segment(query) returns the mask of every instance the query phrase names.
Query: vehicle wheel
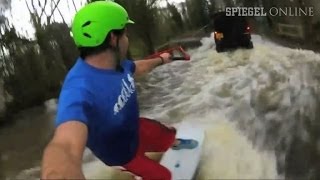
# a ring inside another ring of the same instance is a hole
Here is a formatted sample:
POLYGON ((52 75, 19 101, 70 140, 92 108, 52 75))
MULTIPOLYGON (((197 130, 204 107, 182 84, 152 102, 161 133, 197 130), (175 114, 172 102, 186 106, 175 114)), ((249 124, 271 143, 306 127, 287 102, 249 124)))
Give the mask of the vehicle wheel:
POLYGON ((253 43, 250 41, 247 47, 248 49, 252 49, 253 47, 253 43))
POLYGON ((223 51, 222 47, 220 45, 216 45, 216 51, 219 53, 223 51))

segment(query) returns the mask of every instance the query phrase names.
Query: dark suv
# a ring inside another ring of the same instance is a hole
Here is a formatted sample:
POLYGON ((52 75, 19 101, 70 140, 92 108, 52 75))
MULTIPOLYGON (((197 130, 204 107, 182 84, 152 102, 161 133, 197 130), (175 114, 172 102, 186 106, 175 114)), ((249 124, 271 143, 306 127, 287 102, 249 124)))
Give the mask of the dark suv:
POLYGON ((220 13, 216 13, 213 17, 214 35, 216 46, 216 48, 217 52, 221 52, 232 49, 240 47, 244 48, 251 49, 253 48, 253 44, 251 40, 250 28, 248 23, 245 17, 235 16, 226 16, 226 12, 218 12, 220 13))

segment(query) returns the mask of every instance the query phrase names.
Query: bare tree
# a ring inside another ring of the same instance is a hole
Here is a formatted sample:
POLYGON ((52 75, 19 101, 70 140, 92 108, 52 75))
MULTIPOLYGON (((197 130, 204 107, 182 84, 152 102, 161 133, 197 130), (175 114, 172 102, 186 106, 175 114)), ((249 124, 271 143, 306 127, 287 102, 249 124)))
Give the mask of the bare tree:
POLYGON ((56 10, 56 8, 59 13, 63 21, 63 23, 67 23, 66 22, 59 8, 58 7, 59 2, 60 4, 60 0, 58 0, 56 3, 55 0, 52 0, 52 1, 55 5, 55 6, 52 10, 50 17, 53 15, 55 10, 56 10))
POLYGON ((73 5, 75 9, 76 12, 77 10, 77 8, 75 4, 74 0, 72 0, 73 5))
POLYGON ((57 2, 54 0, 51 1, 50 5, 49 4, 47 0, 41 1, 43 0, 38 0, 38 5, 40 8, 40 13, 38 12, 36 7, 35 6, 35 0, 31 0, 29 5, 28 0, 25 0, 28 10, 31 15, 32 20, 35 25, 41 25, 41 21, 43 17, 44 14, 45 16, 45 24, 50 24, 53 19, 53 16, 56 10, 58 11, 64 23, 65 23, 65 20, 61 12, 58 7, 60 0, 57 0, 57 2), (51 6, 49 16, 46 12, 46 7, 49 6, 51 6), (42 1, 43 3, 43 4, 41 3, 42 1))

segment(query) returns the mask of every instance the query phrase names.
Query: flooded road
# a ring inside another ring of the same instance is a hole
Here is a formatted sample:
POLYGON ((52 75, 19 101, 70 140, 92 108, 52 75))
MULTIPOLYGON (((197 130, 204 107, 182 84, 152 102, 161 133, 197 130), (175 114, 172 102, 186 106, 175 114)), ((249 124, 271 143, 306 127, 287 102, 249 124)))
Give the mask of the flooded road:
MULTIPOLYGON (((206 38, 202 40, 203 45, 196 49, 188 50, 192 57, 190 62, 177 61, 158 68, 146 77, 139 79, 137 83, 139 94, 141 116, 157 119, 162 122, 171 124, 186 121, 199 125, 206 130, 206 139, 198 179, 272 179, 288 177, 319 179, 320 165, 320 121, 319 117, 320 77, 320 55, 310 51, 289 49, 264 40, 259 36, 253 36, 254 50, 238 50, 226 53, 217 53, 214 48, 214 43, 212 39, 206 38)), ((2 174, 6 179, 23 178, 39 178, 39 162, 43 148, 51 134, 52 130, 55 108, 55 104, 52 100, 43 108, 36 108, 20 114, 19 121, 15 126, 5 128, 0 131, 1 158, 2 174)), ((94 159, 90 152, 86 151, 83 167, 86 177, 91 178, 119 179, 121 177, 118 172, 102 165, 99 161, 94 159)))

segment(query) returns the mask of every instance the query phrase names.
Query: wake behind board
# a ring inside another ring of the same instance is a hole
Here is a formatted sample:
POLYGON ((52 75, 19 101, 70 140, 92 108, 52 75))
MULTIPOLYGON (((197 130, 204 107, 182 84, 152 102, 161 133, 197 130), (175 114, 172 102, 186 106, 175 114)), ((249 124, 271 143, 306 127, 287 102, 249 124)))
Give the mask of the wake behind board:
POLYGON ((177 133, 176 138, 189 139, 193 139, 198 141, 198 146, 193 149, 188 149, 174 150, 170 148, 167 152, 165 152, 160 162, 160 164, 164 166, 170 170, 172 174, 172 180, 179 180, 183 179, 186 180, 190 180, 194 178, 198 165, 200 161, 202 150, 202 146, 204 139, 204 131, 200 128, 196 127, 191 124, 187 123, 181 123, 177 129, 177 133))

